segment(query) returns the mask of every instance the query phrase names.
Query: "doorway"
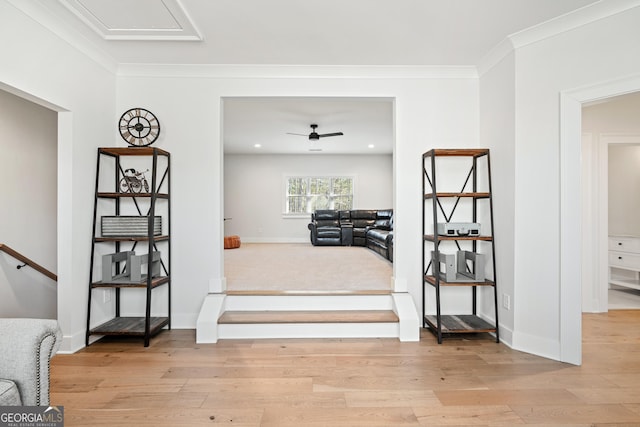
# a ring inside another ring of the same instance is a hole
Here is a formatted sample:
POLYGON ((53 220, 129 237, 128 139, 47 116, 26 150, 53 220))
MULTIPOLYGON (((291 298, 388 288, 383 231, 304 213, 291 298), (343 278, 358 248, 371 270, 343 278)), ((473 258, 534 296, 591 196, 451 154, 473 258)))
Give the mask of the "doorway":
MULTIPOLYGON (((291 176, 318 177, 348 176, 353 179, 353 209, 388 209, 393 207, 394 100, 390 98, 342 97, 226 97, 222 104, 223 128, 223 149, 224 236, 239 235, 241 242, 240 249, 259 244, 281 245, 310 245, 308 225, 311 217, 310 212, 299 214, 288 212, 285 199, 287 181, 291 176), (317 125, 316 132, 320 134, 342 133, 343 135, 315 140, 308 138, 312 124, 317 125)), ((224 260, 239 257, 233 248, 224 251, 224 260)), ((387 265, 388 277, 383 281, 388 287, 393 275, 393 265, 387 265)), ((230 279, 225 272, 227 279, 227 290, 231 289, 230 279)))
MULTIPOLYGON (((58 193, 57 189, 58 113, 45 106, 36 104, 17 91, 11 92, 0 87, 0 138, 3 152, 0 164, 0 192, 3 198, 2 221, 0 225, 0 243, 51 271, 57 271, 57 207, 58 193)), ((55 280, 27 266, 6 252, 0 251, 0 313, 5 317, 57 318, 58 313, 57 298, 58 294, 55 280)))
MULTIPOLYGON (((583 264, 583 312, 605 312, 611 309, 640 308, 640 283, 637 272, 627 268, 610 267, 608 259, 618 253, 612 239, 640 236, 640 222, 636 219, 640 207, 640 175, 638 166, 640 162, 640 127, 636 118, 640 112, 640 92, 608 98, 585 104, 582 109, 583 149, 583 221, 585 232, 583 236, 583 251, 598 262, 583 264)), ((618 254, 626 261, 627 255, 618 254)))
MULTIPOLYGON (((582 265, 600 263, 600 259, 591 252, 583 251, 581 245, 583 234, 583 211, 582 199, 585 189, 582 182, 582 160, 583 156, 582 143, 582 108, 586 103, 640 91, 640 74, 613 81, 561 92, 560 99, 560 244, 560 357, 560 361, 580 365, 582 360, 582 297, 582 265)), ((592 234, 599 236, 598 232, 591 227, 592 234)))

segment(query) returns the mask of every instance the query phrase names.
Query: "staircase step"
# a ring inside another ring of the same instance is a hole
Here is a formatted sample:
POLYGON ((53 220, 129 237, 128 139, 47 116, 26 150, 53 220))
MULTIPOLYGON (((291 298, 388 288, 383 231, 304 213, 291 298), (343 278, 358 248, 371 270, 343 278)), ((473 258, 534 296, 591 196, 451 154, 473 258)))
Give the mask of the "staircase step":
POLYGON ((218 324, 271 324, 284 323, 288 324, 297 323, 394 323, 399 321, 397 315, 391 310, 334 310, 330 311, 322 310, 308 310, 302 311, 285 310, 281 311, 224 311, 218 320, 218 324))
POLYGON ((224 293, 229 296, 340 296, 383 295, 391 296, 392 292, 391 290, 350 290, 345 290, 234 290, 228 290, 224 293))
POLYGON ((420 323, 412 297, 406 292, 382 295, 240 295, 210 294, 206 298, 197 323, 196 338, 197 343, 214 343, 221 339, 297 339, 314 338, 318 339, 349 338, 399 338, 406 341, 418 341, 420 323))

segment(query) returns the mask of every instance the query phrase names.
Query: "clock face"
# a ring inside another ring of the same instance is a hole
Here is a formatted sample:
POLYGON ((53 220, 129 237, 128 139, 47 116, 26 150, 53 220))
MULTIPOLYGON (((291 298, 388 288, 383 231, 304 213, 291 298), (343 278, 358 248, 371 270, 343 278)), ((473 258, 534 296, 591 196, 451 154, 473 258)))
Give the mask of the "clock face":
POLYGON ((160 133, 160 123, 153 113, 143 108, 132 108, 124 113, 119 120, 119 130, 122 137, 129 145, 141 147, 151 145, 158 137, 160 133))

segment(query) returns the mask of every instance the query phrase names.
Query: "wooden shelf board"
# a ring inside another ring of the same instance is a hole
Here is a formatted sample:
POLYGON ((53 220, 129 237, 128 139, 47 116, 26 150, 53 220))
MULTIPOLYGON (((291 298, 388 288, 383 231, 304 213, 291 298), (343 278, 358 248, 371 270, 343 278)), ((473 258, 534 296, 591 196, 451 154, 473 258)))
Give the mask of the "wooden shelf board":
POLYGON ((425 157, 438 156, 467 156, 478 157, 489 154, 489 149, 432 149, 423 154, 423 158, 425 157))
POLYGON ((448 197, 471 198, 477 198, 475 199, 484 198, 489 198, 491 193, 485 192, 467 192, 463 193, 447 192, 439 192, 437 193, 428 193, 424 195, 425 199, 430 199, 434 197, 434 195, 440 198, 448 197))
MULTIPOLYGON (((126 237, 94 237, 95 242, 122 242, 126 241, 137 242, 149 241, 150 239, 146 236, 130 236, 126 237)), ((167 235, 159 235, 154 237, 154 242, 164 241, 168 240, 169 236, 167 235)))
POLYGON ((152 156, 154 151, 159 155, 166 156, 170 156, 169 152, 163 150, 155 147, 100 147, 98 152, 105 154, 115 156, 152 156))
MULTIPOLYGON (((148 198, 152 197, 152 193, 143 193, 145 192, 137 193, 133 193, 111 192, 98 192, 96 197, 103 198, 131 198, 135 197, 148 198)), ((166 193, 156 193, 155 196, 159 199, 168 199, 169 195, 166 193)))
MULTIPOLYGON (((495 282, 490 280, 486 280, 482 282, 447 282, 443 280, 440 280, 439 283, 440 286, 447 286, 451 287, 456 286, 464 286, 468 287, 475 286, 495 286, 495 282)), ((425 275, 425 281, 434 286, 436 285, 436 280, 435 276, 431 275, 425 275)))
MULTIPOLYGON (((441 315, 442 329, 442 333, 471 333, 496 332, 496 327, 475 315, 441 315)), ((434 332, 437 332, 437 316, 433 315, 426 315, 425 320, 426 322, 434 332)))
MULTIPOLYGON (((95 288, 146 288, 147 284, 146 278, 139 282, 134 282, 126 281, 118 279, 110 282, 100 281, 92 283, 90 287, 95 288)), ((170 276, 162 276, 160 277, 156 277, 152 279, 151 287, 154 288, 169 282, 170 276)))
POLYGON ((393 323, 398 322, 398 317, 392 310, 334 310, 330 311, 312 310, 304 311, 231 311, 225 312, 218 318, 218 323, 223 324, 245 324, 276 323, 280 324, 285 323, 393 323))
MULTIPOLYGON (((145 317, 117 317, 104 323, 97 327, 91 329, 90 333, 98 335, 117 335, 140 336, 145 336, 145 317)), ((159 332, 161 329, 169 324, 169 317, 150 317, 150 334, 153 335, 159 332)))
MULTIPOLYGON (((480 241, 492 241, 494 237, 490 236, 450 236, 438 235, 438 240, 442 241, 447 240, 459 240, 480 241)), ((424 235, 424 240, 431 241, 435 241, 435 236, 431 234, 426 234, 428 235, 424 235)))

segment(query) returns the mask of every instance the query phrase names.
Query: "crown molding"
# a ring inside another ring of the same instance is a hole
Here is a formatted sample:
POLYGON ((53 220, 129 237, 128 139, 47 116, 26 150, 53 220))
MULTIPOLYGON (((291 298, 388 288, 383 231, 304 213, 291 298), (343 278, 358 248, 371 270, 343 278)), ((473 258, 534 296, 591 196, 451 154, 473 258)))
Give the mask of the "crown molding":
POLYGON ((513 34, 509 36, 515 49, 567 32, 605 18, 615 15, 640 6, 640 0, 601 0, 597 2, 560 16, 513 34))
POLYGON ((510 35, 480 60, 478 66, 478 74, 481 76, 495 66, 511 52, 528 45, 538 42, 615 15, 640 6, 640 0, 601 0, 597 2, 523 30, 510 35))
POLYGON ((497 45, 482 58, 479 62, 477 68, 478 76, 482 76, 497 65, 510 54, 515 50, 514 46, 510 38, 506 38, 497 45))
MULTIPOLYGON (((116 60, 81 34, 57 20, 51 10, 40 3, 18 0, 7 0, 7 2, 106 70, 119 76, 145 76, 223 78, 400 78, 426 79, 441 78, 476 78, 481 76, 499 63, 512 52, 520 48, 640 6, 640 0, 602 0, 566 14, 508 36, 490 51, 479 61, 477 66, 407 66, 337 66, 267 65, 197 64, 193 65, 151 64, 118 64, 116 60)), ((180 0, 174 0, 178 5, 180 0)))
POLYGON ((362 66, 288 65, 237 65, 229 64, 225 65, 211 64, 190 65, 158 64, 119 64, 117 75, 125 77, 184 77, 207 78, 234 78, 238 79, 249 78, 363 78, 390 79, 437 79, 448 78, 457 79, 478 78, 477 68, 473 66, 362 66))

